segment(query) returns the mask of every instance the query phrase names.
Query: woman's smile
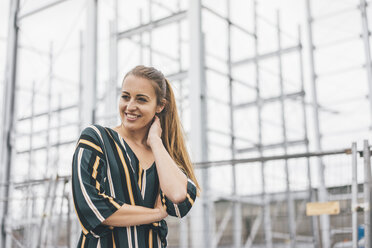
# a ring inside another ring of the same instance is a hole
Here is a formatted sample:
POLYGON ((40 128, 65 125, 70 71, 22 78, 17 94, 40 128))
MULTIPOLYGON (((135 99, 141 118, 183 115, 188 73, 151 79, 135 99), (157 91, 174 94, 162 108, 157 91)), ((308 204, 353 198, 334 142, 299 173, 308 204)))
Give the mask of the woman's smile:
POLYGON ((125 113, 125 117, 126 116, 128 121, 134 121, 141 117, 141 115, 138 115, 130 113, 125 113))

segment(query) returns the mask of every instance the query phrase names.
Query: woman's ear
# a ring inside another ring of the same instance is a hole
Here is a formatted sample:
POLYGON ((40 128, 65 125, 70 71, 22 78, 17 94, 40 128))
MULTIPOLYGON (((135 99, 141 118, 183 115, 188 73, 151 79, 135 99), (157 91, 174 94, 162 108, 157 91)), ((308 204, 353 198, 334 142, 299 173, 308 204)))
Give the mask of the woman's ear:
POLYGON ((166 101, 167 103, 166 99, 164 99, 161 101, 161 105, 158 105, 157 108, 156 113, 159 114, 162 112, 166 105, 166 101))

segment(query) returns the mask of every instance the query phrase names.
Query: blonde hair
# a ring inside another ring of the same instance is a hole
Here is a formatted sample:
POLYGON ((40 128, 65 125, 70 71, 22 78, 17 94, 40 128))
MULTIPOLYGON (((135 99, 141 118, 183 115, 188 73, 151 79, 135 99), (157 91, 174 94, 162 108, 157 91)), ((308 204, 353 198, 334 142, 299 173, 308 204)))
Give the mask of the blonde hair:
POLYGON ((182 126, 178 114, 175 97, 171 86, 169 82, 165 77, 162 72, 152 67, 148 67, 141 65, 135 67, 125 75, 124 80, 127 76, 131 75, 144 78, 150 80, 153 84, 157 98, 157 105, 163 105, 162 100, 166 98, 166 103, 164 108, 160 114, 158 114, 160 120, 162 131, 162 141, 166 149, 174 161, 178 166, 196 185, 198 189, 198 196, 199 194, 200 187, 196 179, 193 166, 186 148, 182 126))

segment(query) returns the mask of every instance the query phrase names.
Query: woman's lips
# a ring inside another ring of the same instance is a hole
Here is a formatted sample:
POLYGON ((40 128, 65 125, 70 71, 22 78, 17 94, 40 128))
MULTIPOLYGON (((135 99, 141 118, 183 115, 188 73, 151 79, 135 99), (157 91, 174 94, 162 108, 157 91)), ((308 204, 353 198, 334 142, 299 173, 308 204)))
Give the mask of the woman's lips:
POLYGON ((129 121, 133 121, 137 120, 140 116, 140 115, 131 114, 129 113, 125 113, 126 116, 129 121))

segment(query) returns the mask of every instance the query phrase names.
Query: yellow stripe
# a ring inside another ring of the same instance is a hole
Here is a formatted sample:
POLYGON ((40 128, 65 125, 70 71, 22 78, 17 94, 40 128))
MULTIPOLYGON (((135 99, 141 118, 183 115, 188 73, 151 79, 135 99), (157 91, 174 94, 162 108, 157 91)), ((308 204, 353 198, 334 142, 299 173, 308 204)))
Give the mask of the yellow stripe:
POLYGON ((95 180, 97 175, 97 170, 99 163, 100 158, 99 158, 97 155, 96 160, 93 166, 93 171, 92 176, 95 180))
POLYGON ((93 143, 89 141, 84 139, 80 139, 79 142, 80 143, 85 144, 92 147, 93 148, 102 153, 103 153, 101 148, 93 143))
MULTIPOLYGON (((112 203, 118 210, 121 206, 113 200, 113 198, 99 192, 99 193, 97 193, 105 198, 108 198, 110 202, 111 203, 112 203)), ((96 179, 97 171, 97 166, 98 168, 100 158, 97 156, 95 163, 93 167, 93 172, 92 177, 93 175, 94 179, 96 179)), ((100 184, 97 180, 96 182, 96 189, 99 191, 100 191, 100 184)))
POLYGON ((83 238, 81 248, 84 248, 85 244, 86 237, 84 235, 83 238))
POLYGON ((114 237, 114 232, 112 232, 112 236, 113 248, 116 248, 114 237))
POLYGON ((149 232, 149 248, 153 248, 153 236, 152 229, 150 229, 149 232))
POLYGON ((74 205, 74 209, 77 216, 80 224, 82 228, 83 233, 86 235, 89 233, 86 229, 82 224, 76 210, 75 204, 72 205, 74 205))
POLYGON ((165 211, 167 210, 167 207, 165 203, 166 201, 164 193, 162 191, 162 200, 161 198, 162 205, 165 211))
POLYGON ((122 151, 121 151, 116 142, 115 143, 116 147, 120 158, 122 162, 125 173, 127 186, 130 199, 131 205, 135 205, 133 194, 131 183, 130 179, 129 174, 128 168, 124 158, 123 155, 122 151))
POLYGON ((122 207, 117 203, 114 201, 112 197, 108 196, 107 195, 102 193, 98 193, 99 195, 105 198, 108 198, 111 204, 112 204, 118 209, 122 207))
POLYGON ((140 162, 139 164, 139 177, 138 182, 140 190, 143 190, 141 189, 142 185, 142 175, 143 171, 140 162))
POLYGON ((191 205, 195 204, 194 203, 194 202, 191 198, 189 194, 187 192, 187 197, 191 205))

